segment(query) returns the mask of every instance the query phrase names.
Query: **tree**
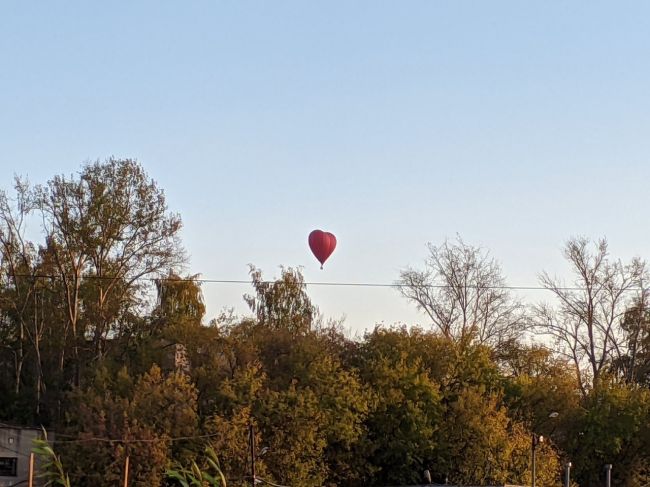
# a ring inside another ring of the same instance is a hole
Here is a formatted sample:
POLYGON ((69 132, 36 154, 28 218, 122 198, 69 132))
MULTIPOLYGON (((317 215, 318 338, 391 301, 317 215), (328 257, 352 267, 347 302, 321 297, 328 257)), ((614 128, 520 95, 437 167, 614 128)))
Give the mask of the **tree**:
POLYGON ((561 450, 566 450, 572 428, 581 413, 582 407, 581 396, 573 368, 566 359, 558 357, 549 349, 538 345, 528 346, 518 344, 501 357, 504 393, 504 403, 508 410, 508 416, 514 421, 527 427, 529 431, 548 438, 561 450))
MULTIPOLYGON (((530 444, 531 434, 523 425, 508 418, 507 410, 498 394, 484 392, 483 388, 469 387, 462 390, 458 396, 446 406, 445 420, 440 431, 441 443, 435 466, 438 476, 449 476, 450 481, 457 485, 494 485, 513 484, 524 485, 530 481, 530 444)), ((538 456, 538 470, 537 485, 550 487, 557 484, 557 476, 559 464, 556 454, 546 445, 538 456)))
MULTIPOLYGON (((527 415, 510 414, 503 386, 507 382, 492 358, 492 351, 484 345, 458 343, 437 333, 405 328, 377 329, 366 335, 359 348, 357 363, 361 376, 372 391, 374 399, 367 423, 367 449, 365 455, 377 471, 372 474, 373 485, 419 483, 423 469, 429 469, 436 483, 443 483, 447 477, 454 483, 473 485, 501 483, 520 484, 531 479, 526 475, 530 468, 529 454, 532 422, 527 415)), ((548 446, 544 446, 540 461, 539 485, 554 485, 558 464, 557 454, 548 446)))
POLYGON ((177 215, 169 214, 163 193, 135 161, 110 158, 104 163, 97 162, 84 166, 78 178, 58 176, 36 189, 36 201, 42 213, 46 238, 46 248, 61 280, 67 318, 66 334, 71 334, 73 360, 76 364, 78 381, 80 347, 84 347, 86 337, 91 336, 92 354, 98 358, 104 354, 108 336, 117 331, 120 316, 141 302, 136 299, 136 293, 142 286, 140 280, 145 277, 159 275, 172 269, 184 261, 178 238, 181 222, 177 215))
MULTIPOLYGON (((246 406, 238 408, 233 412, 214 415, 205 424, 206 431, 213 435, 210 439, 211 448, 219 454, 220 466, 225 477, 230 480, 230 484, 237 487, 242 487, 250 485, 250 425, 254 425, 255 442, 258 446, 262 444, 262 438, 257 428, 257 424, 251 416, 250 408, 246 406)), ((256 458, 256 477, 267 478, 268 471, 265 465, 265 456, 256 458)))
POLYGON ((5 350, 0 350, 3 355, 8 351, 12 354, 13 370, 13 394, 17 396, 20 392, 23 379, 23 368, 29 346, 30 337, 38 355, 40 349, 38 340, 41 334, 36 323, 32 322, 35 300, 36 251, 33 244, 25 238, 26 220, 30 214, 32 204, 27 183, 16 177, 14 187, 17 195, 12 200, 5 191, 0 192, 0 325, 1 347, 5 350))
POLYGON ((124 368, 114 378, 104 369, 99 369, 93 386, 84 390, 76 389, 68 395, 67 420, 64 426, 62 438, 73 437, 74 441, 60 443, 63 463, 67 465, 73 485, 113 486, 121 481, 125 457, 129 454, 131 469, 130 477, 135 486, 160 486, 165 476, 165 471, 171 457, 183 464, 195 456, 202 446, 184 438, 198 436, 197 395, 196 390, 185 375, 179 373, 163 374, 158 366, 153 366, 148 373, 134 380, 124 368))
POLYGON ((574 476, 581 486, 596 487, 603 485, 603 464, 613 464, 612 484, 629 487, 639 487, 647 485, 650 478, 650 390, 635 385, 620 384, 603 375, 600 385, 589 392, 583 403, 581 414, 575 421, 568 437, 567 452, 575 466, 574 476))
POLYGON ((555 308, 547 304, 540 304, 537 308, 536 330, 550 336, 555 342, 559 352, 573 362, 583 395, 588 389, 597 385, 602 372, 623 356, 627 349, 620 322, 630 301, 630 292, 639 289, 645 272, 645 263, 635 258, 628 264, 609 259, 607 241, 601 238, 595 245, 595 249, 591 251, 591 242, 585 238, 572 238, 565 245, 564 254, 575 277, 571 287, 567 287, 560 279, 550 277, 545 271, 540 277, 541 284, 555 295, 559 305, 555 308))
POLYGON ((402 295, 411 301, 431 319, 433 325, 446 337, 461 342, 469 340, 492 345, 497 347, 519 336, 523 328, 522 306, 511 297, 505 286, 505 281, 499 263, 482 249, 468 245, 459 236, 455 242, 446 241, 440 246, 428 245, 430 254, 426 261, 424 270, 406 269, 401 272, 397 286, 402 295))
POLYGON ((650 307, 647 289, 640 290, 639 296, 625 312, 621 320, 620 325, 623 331, 626 344, 626 353, 613 361, 613 371, 626 382, 630 384, 637 383, 650 388, 650 307))
POLYGON ((275 281, 265 281, 262 276, 262 271, 250 265, 250 272, 252 279, 252 283, 256 293, 254 296, 246 295, 245 299, 251 310, 256 314, 258 325, 279 329, 283 328, 295 335, 309 332, 317 315, 317 310, 312 304, 306 292, 304 279, 300 271, 292 268, 282 269, 281 278, 275 281))
POLYGON ((77 176, 56 176, 45 185, 31 188, 26 181, 15 178, 15 196, 0 192, 0 390, 4 399, 1 414, 8 414, 21 421, 45 423, 62 416, 62 396, 66 389, 93 377, 92 365, 104 360, 111 344, 117 344, 117 356, 133 348, 127 337, 167 318, 175 320, 170 308, 159 314, 158 320, 143 315, 151 307, 148 280, 173 272, 185 259, 178 238, 181 225, 179 216, 168 213, 163 193, 135 161, 111 159, 106 161, 86 164, 77 176), (27 223, 39 215, 45 239, 40 245, 27 239, 27 223))
POLYGON ((4 191, 0 192, 0 365, 10 356, 13 367, 13 383, 11 389, 0 394, 8 400, 4 403, 10 406, 12 397, 23 421, 30 423, 36 418, 41 423, 46 422, 46 415, 42 409, 43 397, 46 392, 46 379, 50 346, 53 342, 48 339, 56 334, 56 314, 51 297, 52 285, 42 275, 47 273, 49 268, 37 246, 26 238, 28 231, 27 224, 34 206, 33 195, 26 181, 16 178, 14 184, 15 194, 12 198, 4 191))
POLYGON ((431 379, 421 359, 408 353, 403 347, 387 347, 386 337, 408 342, 408 335, 394 335, 389 331, 378 329, 367 335, 359 351, 358 365, 361 378, 370 389, 372 394, 371 406, 367 421, 367 436, 363 444, 365 457, 370 465, 371 485, 406 485, 420 482, 423 471, 433 463, 434 453, 438 443, 438 432, 443 414, 443 406, 439 385, 431 379))
POLYGON ((313 326, 318 314, 305 290, 304 281, 299 270, 283 270, 281 278, 270 282, 264 281, 259 270, 252 267, 254 295, 246 298, 257 317, 217 328, 220 334, 212 341, 209 352, 201 357, 201 365, 192 373, 197 379, 203 410, 211 412, 207 427, 219 434, 211 440, 219 454, 227 477, 238 478, 249 475, 245 462, 248 422, 255 424, 258 445, 266 451, 258 466, 260 476, 288 485, 353 485, 355 480, 359 481, 359 466, 364 461, 357 455, 359 443, 363 437, 369 397, 356 372, 345 366, 341 358, 345 343, 334 328, 327 326, 313 326))
MULTIPOLYGON (((409 363, 419 362, 429 376, 440 388, 446 397, 456 395, 463 389, 470 386, 482 387, 488 392, 500 391, 502 379, 499 369, 492 359, 492 350, 482 345, 463 344, 444 337, 438 332, 422 330, 416 327, 396 327, 386 328, 377 326, 372 332, 367 334, 360 348, 361 357, 365 357, 369 354, 376 358, 382 357, 394 361, 399 361, 401 357, 406 357, 409 363)), ((355 366, 361 369, 363 363, 353 362, 355 366)))
POLYGON ((167 277, 156 280, 157 298, 156 308, 153 313, 161 322, 161 328, 178 324, 186 324, 195 328, 201 325, 205 312, 205 306, 198 275, 183 278, 171 272, 167 277))
POLYGON ((263 438, 268 448, 268 452, 265 456, 265 463, 274 479, 285 485, 323 485, 328 475, 328 468, 324 456, 327 440, 322 426, 325 412, 320 406, 320 402, 316 392, 308 388, 300 388, 293 385, 284 390, 266 392, 257 414, 263 438))

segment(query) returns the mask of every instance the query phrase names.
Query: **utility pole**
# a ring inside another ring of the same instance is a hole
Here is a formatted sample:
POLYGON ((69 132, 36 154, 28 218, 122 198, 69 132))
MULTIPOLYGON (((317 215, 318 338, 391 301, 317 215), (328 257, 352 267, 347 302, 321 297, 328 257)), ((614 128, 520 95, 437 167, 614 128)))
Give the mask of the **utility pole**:
POLYGON ((249 442, 250 446, 251 466, 251 486, 255 487, 256 481, 255 458, 255 442, 254 427, 251 421, 249 428, 249 442))

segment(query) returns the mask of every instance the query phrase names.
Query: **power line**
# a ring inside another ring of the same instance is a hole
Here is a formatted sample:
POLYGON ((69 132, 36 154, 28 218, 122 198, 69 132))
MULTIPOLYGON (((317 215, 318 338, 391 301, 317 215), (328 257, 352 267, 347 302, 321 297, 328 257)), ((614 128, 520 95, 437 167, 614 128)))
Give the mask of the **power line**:
MULTIPOLYGON (((123 279, 131 281, 148 282, 170 282, 174 283, 191 282, 204 284, 224 284, 251 285, 250 280, 168 277, 140 277, 129 279, 123 276, 100 276, 90 275, 79 278, 83 280, 108 280, 123 279)), ((346 282, 311 281, 302 283, 306 286, 347 287, 390 288, 411 287, 425 289, 447 289, 455 287, 444 284, 426 284, 409 286, 398 282, 392 283, 346 282)), ((587 291, 586 287, 572 286, 559 286, 551 289, 543 286, 521 285, 475 286, 468 285, 467 288, 472 289, 499 290, 540 291, 587 291)), ((52 274, 16 274, 15 277, 39 279, 61 280, 64 276, 52 274)), ((639 287, 631 287, 627 288, 611 288, 612 292, 640 292, 645 289, 639 287)), ((278 280, 262 280, 261 284, 275 284, 278 280)))
POLYGON ((29 454, 22 452, 8 446, 3 445, 3 446, 0 447, 0 452, 3 451, 7 451, 14 454, 24 457, 29 457, 29 454))
MULTIPOLYGON (((209 438, 219 436, 219 433, 206 434, 190 436, 167 437, 152 439, 119 439, 99 437, 80 438, 62 433, 55 433, 56 437, 67 437, 71 439, 60 439, 46 440, 50 443, 78 443, 97 442, 120 443, 144 443, 162 441, 178 441, 209 438)), ((0 427, 4 429, 29 430, 33 430, 42 431, 36 428, 28 428, 16 425, 12 425, 0 422, 0 427)))
POLYGON ((125 443, 151 443, 165 441, 172 441, 170 442, 189 440, 211 438, 219 435, 221 433, 212 433, 214 434, 209 434, 189 436, 169 437, 164 437, 144 439, 120 439, 96 437, 84 438, 78 438, 66 440, 47 440, 51 443, 86 443, 93 442, 116 443, 124 444, 125 443))

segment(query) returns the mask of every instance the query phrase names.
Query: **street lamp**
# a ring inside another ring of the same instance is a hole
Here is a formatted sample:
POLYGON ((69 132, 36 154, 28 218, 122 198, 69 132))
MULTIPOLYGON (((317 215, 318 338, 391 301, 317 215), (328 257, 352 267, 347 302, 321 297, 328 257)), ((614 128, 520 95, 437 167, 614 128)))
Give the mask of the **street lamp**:
POLYGON ((607 464, 605 465, 606 475, 606 487, 611 487, 611 476, 612 464, 607 464))
POLYGON ((532 487, 535 487, 536 483, 536 450, 539 444, 543 443, 544 439, 543 435, 538 435, 534 433, 532 435, 531 449, 532 463, 532 479, 531 483, 532 487))
MULTIPOLYGON (((544 443, 544 436, 533 433, 532 435, 531 448, 532 471, 531 473, 532 475, 531 486, 535 487, 536 483, 536 450, 539 444, 544 443)), ((559 415, 558 411, 553 411, 548 414, 548 419, 556 419, 559 415)), ((545 420, 543 424, 547 422, 549 420, 545 420)))
POLYGON ((432 478, 429 470, 428 469, 424 471, 424 477, 427 484, 432 484, 432 478))
POLYGON ((565 464, 565 487, 570 487, 570 470, 572 466, 572 464, 570 461, 565 464))

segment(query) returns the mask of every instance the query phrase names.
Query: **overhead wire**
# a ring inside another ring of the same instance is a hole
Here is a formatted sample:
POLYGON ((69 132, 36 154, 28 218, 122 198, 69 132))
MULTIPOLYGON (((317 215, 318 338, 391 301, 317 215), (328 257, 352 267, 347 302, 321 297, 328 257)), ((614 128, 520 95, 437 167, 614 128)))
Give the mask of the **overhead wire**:
MULTIPOLYGON (((251 280, 231 279, 164 277, 139 277, 131 279, 121 276, 100 276, 90 275, 81 277, 81 279, 96 280, 113 280, 122 278, 133 281, 164 282, 171 282, 175 283, 190 282, 212 284, 231 284, 244 285, 251 284, 251 280)), ((308 281, 302 283, 306 286, 347 287, 388 288, 413 287, 431 289, 447 289, 455 287, 447 284, 433 284, 411 285, 398 282, 388 283, 327 281, 308 281)), ((542 286, 526 285, 490 285, 486 286, 468 285, 464 287, 475 289, 529 291, 587 291, 587 287, 575 286, 559 286, 551 288, 542 286)), ((17 274, 16 277, 40 279, 62 279, 62 275, 52 274, 17 274)), ((624 288, 612 288, 611 291, 634 292, 644 291, 642 287, 628 287, 624 288)), ((278 280, 262 280, 262 284, 273 284, 278 280)))
MULTIPOLYGON (((65 439, 61 440, 57 439, 46 439, 49 444, 62 444, 100 442, 115 444, 151 443, 165 441, 173 442, 178 441, 210 438, 221 435, 219 433, 172 437, 165 437, 142 439, 135 438, 133 439, 126 439, 104 438, 99 437, 81 438, 65 439)), ((266 479, 256 476, 255 480, 274 487, 289 487, 283 485, 274 483, 266 479)), ((25 457, 30 456, 27 454, 3 445, 3 450, 25 457)), ((18 429, 21 427, 0 423, 4 427, 9 427, 18 429)), ((58 434, 58 436, 69 436, 71 435, 58 434)), ((20 482, 12 485, 18 485, 24 482, 20 482)))
POLYGON ((93 442, 116 443, 124 444, 127 443, 153 443, 163 441, 169 441, 171 442, 210 438, 218 436, 221 433, 213 433, 211 434, 171 437, 165 437, 141 439, 133 438, 135 439, 127 439, 105 438, 100 437, 80 438, 67 439, 57 440, 59 439, 47 440, 51 443, 86 443, 93 442))
MULTIPOLYGON (((161 441, 172 441, 170 442, 189 440, 211 438, 219 435, 221 433, 215 433, 196 435, 169 437, 152 438, 144 439, 123 439, 100 437, 79 438, 75 436, 62 433, 56 433, 56 437, 64 437, 69 439, 46 439, 50 443, 82 443, 95 442, 118 443, 149 443, 161 441)), ((33 430, 37 430, 37 428, 27 428, 20 426, 0 422, 0 427, 4 429, 10 429, 21 430, 26 429, 33 430)), ((3 448, 10 450, 10 448, 4 447, 3 448)))

